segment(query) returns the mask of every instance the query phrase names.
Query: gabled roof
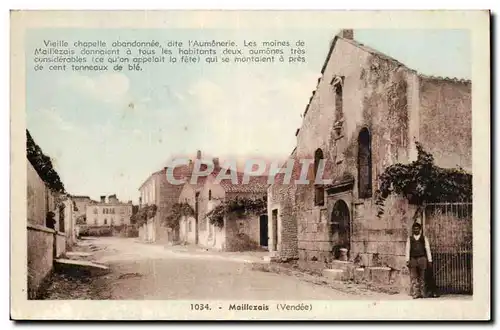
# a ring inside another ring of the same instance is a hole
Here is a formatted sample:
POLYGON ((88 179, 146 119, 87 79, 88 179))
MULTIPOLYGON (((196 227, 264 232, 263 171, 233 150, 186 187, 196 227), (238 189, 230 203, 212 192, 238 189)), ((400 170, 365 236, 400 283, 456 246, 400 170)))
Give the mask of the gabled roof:
POLYGON ((423 79, 434 80, 451 82, 456 83, 471 84, 471 80, 469 79, 464 79, 453 77, 448 77, 436 76, 420 74, 418 76, 423 79))
MULTIPOLYGON (((180 166, 176 166, 173 171, 173 176, 175 180, 179 180, 190 177, 191 173, 191 168, 187 165, 184 165, 180 166)), ((164 176, 166 179, 167 171, 167 167, 153 173, 143 182, 139 188, 139 190, 141 190, 143 186, 153 178, 153 177, 158 176, 164 176)))
MULTIPOLYGON (((336 44, 339 39, 352 45, 364 51, 380 58, 391 62, 398 66, 404 67, 407 70, 416 74, 421 78, 432 79, 436 79, 451 82, 471 83, 471 81, 466 79, 462 79, 451 77, 441 77, 427 76, 422 74, 418 74, 416 70, 410 68, 396 59, 385 54, 377 50, 363 44, 353 39, 348 39, 338 35, 336 35, 332 41, 327 55, 321 70, 321 74, 323 75, 329 62, 334 49, 336 44)), ((310 105, 321 80, 321 76, 318 80, 316 87, 316 90, 313 91, 308 103, 306 106, 303 116, 307 114, 310 105)), ((296 135, 299 134, 297 130, 296 135)))
POLYGON ((90 200, 92 199, 88 196, 74 195, 69 195, 69 197, 71 197, 73 199, 86 199, 90 200))
POLYGON ((325 71, 334 49, 337 41, 340 39, 364 51, 381 58, 392 62, 400 66, 403 66, 411 71, 415 71, 416 70, 409 69, 406 65, 391 57, 379 51, 365 45, 355 40, 351 39, 347 39, 340 36, 336 35, 331 43, 330 48, 322 68, 321 70, 321 74, 324 74, 325 71))
MULTIPOLYGON (((243 178, 245 173, 240 172, 236 172, 237 183, 233 183, 231 179, 223 179, 219 182, 215 183, 220 185, 224 190, 225 192, 232 193, 264 193, 267 191, 268 181, 268 176, 260 176, 250 175, 249 178, 248 183, 243 183, 243 178)), ((227 174, 231 174, 236 173, 230 169, 221 168, 213 171, 210 175, 215 178, 221 173, 227 174)))

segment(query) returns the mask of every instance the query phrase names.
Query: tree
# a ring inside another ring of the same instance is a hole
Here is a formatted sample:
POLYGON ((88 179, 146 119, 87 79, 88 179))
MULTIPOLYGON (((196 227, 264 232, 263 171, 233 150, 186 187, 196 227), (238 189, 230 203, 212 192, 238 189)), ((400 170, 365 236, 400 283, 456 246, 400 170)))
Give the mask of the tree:
POLYGON ((378 207, 378 216, 380 217, 384 212, 383 208, 385 200, 390 194, 395 194, 400 195, 407 199, 410 203, 419 206, 415 215, 422 211, 421 207, 424 203, 435 202, 453 202, 470 201, 472 198, 472 175, 461 168, 443 168, 439 167, 434 164, 434 157, 424 149, 420 143, 416 141, 416 146, 418 153, 417 160, 407 164, 397 163, 386 168, 384 172, 380 175, 380 188, 376 193, 376 204, 378 207))
POLYGON ((30 162, 42 180, 47 186, 52 191, 61 193, 65 193, 65 189, 63 184, 58 174, 53 167, 50 157, 46 156, 42 151, 40 147, 35 143, 30 134, 28 130, 26 130, 27 138, 27 143, 26 147, 27 153, 27 157, 30 162))
POLYGON ((195 210, 187 203, 174 203, 168 213, 162 221, 164 225, 165 225, 169 228, 176 230, 179 228, 179 223, 182 216, 195 216, 195 210))
POLYGON ((85 225, 86 223, 86 215, 80 215, 76 220, 76 224, 79 225, 85 225))
POLYGON ((231 213, 237 215, 238 217, 242 217, 249 214, 253 214, 258 215, 262 214, 267 213, 267 197, 265 196, 262 198, 255 198, 237 197, 233 198, 223 201, 215 207, 206 215, 209 219, 210 223, 220 228, 224 227, 224 216, 231 213))

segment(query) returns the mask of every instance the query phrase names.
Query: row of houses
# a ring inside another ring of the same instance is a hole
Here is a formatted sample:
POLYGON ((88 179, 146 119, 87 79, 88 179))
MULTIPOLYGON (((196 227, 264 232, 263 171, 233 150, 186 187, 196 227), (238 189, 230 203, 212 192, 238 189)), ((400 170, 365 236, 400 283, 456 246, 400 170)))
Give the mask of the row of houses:
MULTIPOLYGON (((173 172, 175 180, 185 180, 186 182, 180 185, 169 182, 167 175, 168 167, 151 175, 140 187, 140 207, 155 205, 157 209, 156 214, 145 222, 139 232, 140 237, 143 241, 165 243, 182 242, 225 251, 238 251, 252 249, 258 249, 267 247, 267 214, 265 210, 244 214, 233 214, 237 219, 222 217, 220 221, 211 221, 208 216, 218 205, 237 200, 262 201, 266 205, 267 187, 267 176, 250 176, 248 184, 241 184, 245 173, 221 167, 217 157, 212 160, 214 170, 207 176, 202 176, 191 182, 195 161, 191 161, 189 165, 176 167, 173 172), (221 172, 231 175, 233 171, 238 181, 234 182, 230 179, 216 180, 217 175, 221 172), (169 226, 166 220, 173 216, 174 225, 169 226), (172 214, 173 209, 182 210, 176 214, 172 214), (181 212, 187 208, 189 212, 181 212)), ((202 159, 201 151, 197 151, 196 160, 209 163, 202 159)))
MULTIPOLYGON (((296 164, 302 159, 314 160, 314 168, 308 177, 314 179, 320 161, 325 161, 324 176, 332 181, 328 184, 315 184, 313 179, 307 184, 283 183, 281 174, 277 176, 274 184, 268 184, 268 176, 254 177, 249 185, 234 184, 229 181, 215 182, 214 177, 220 167, 216 158, 213 162, 217 171, 196 184, 172 185, 166 181, 166 168, 150 176, 139 189, 141 194, 141 205, 158 204, 158 211, 154 217, 146 222, 141 230, 141 239, 153 242, 183 241, 192 244, 226 250, 266 248, 273 259, 298 259, 305 267, 322 269, 338 260, 353 262, 362 267, 384 267, 400 271, 405 270, 405 244, 415 212, 415 206, 400 198, 392 197, 385 202, 385 214, 378 216, 375 192, 379 189, 379 177, 388 166, 398 163, 407 164, 417 158, 417 142, 433 155, 437 166, 448 168, 459 167, 470 173, 472 169, 471 80, 425 76, 394 59, 354 40, 354 30, 342 30, 333 40, 316 85, 304 112, 302 125, 296 132, 296 146, 288 158, 296 164), (266 198, 265 212, 232 216, 226 213, 221 226, 214 225, 210 219, 211 212, 219 205, 239 198, 256 200, 266 198), (194 212, 181 216, 178 229, 162 226, 173 206, 187 203, 194 212)), ((192 170, 192 164, 175 168, 178 175, 189 177, 192 170)), ((293 172, 295 177, 301 169, 295 166, 293 172)), ((471 233, 472 222, 469 217, 467 224, 471 233)), ((196 159, 202 158, 199 151, 196 159)))

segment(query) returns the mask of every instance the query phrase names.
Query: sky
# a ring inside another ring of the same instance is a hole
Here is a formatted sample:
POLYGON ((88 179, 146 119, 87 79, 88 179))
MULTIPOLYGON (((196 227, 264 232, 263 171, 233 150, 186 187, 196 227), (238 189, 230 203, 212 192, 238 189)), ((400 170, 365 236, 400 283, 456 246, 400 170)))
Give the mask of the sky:
MULTIPOLYGON (((138 189, 151 173, 160 169, 173 157, 180 155, 195 156, 197 151, 223 159, 252 157, 283 158, 290 154, 295 146, 295 130, 301 126, 301 116, 315 87, 332 38, 339 31, 330 29, 274 30, 269 29, 235 30, 208 29, 200 30, 123 30, 82 29, 78 30, 31 30, 26 36, 27 86, 26 100, 27 126, 35 141, 51 159, 68 192, 75 195, 86 195, 97 200, 100 195, 118 194, 118 199, 138 201, 138 189), (44 39, 75 41, 105 40, 110 43, 116 40, 178 40, 233 39, 238 42, 252 39, 305 40, 308 63, 286 64, 183 64, 150 66, 139 72, 126 71, 95 74, 84 72, 33 71, 33 49, 42 46, 44 39)), ((470 35, 466 30, 399 30, 355 30, 355 39, 392 57, 423 74, 471 79, 470 35)))

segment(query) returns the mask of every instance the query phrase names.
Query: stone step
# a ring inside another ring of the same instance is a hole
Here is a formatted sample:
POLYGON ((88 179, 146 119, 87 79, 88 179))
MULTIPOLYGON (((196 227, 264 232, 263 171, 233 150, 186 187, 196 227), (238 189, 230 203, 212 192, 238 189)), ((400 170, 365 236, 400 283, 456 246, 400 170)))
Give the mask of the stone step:
POLYGON ((378 284, 389 284, 390 280, 391 268, 387 267, 368 267, 368 268, 370 272, 370 276, 371 282, 378 284))
POLYGON ((339 269, 344 271, 345 272, 344 276, 348 279, 353 279, 354 277, 354 271, 356 267, 356 265, 352 262, 347 261, 333 260, 328 267, 331 269, 339 269))
POLYGON ((274 262, 278 260, 276 257, 272 256, 263 256, 262 259, 262 261, 267 263, 274 262))
POLYGON ((364 268, 360 267, 353 270, 353 277, 354 281, 359 283, 364 282, 369 282, 374 284, 378 284, 387 285, 391 283, 391 275, 392 269, 388 267, 368 267, 364 268))
POLYGON ((66 257, 70 257, 68 258, 75 257, 89 257, 93 255, 92 253, 85 252, 73 251, 69 251, 65 253, 66 257))
POLYGON ((322 272, 323 276, 332 281, 342 281, 347 280, 349 279, 347 275, 345 270, 339 269, 324 269, 322 272))
POLYGON ((59 258, 54 260, 54 266, 57 271, 63 272, 71 274, 81 274, 94 276, 95 275, 100 275, 105 274, 109 272, 109 267, 104 265, 89 261, 83 260, 78 260, 59 258))

